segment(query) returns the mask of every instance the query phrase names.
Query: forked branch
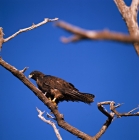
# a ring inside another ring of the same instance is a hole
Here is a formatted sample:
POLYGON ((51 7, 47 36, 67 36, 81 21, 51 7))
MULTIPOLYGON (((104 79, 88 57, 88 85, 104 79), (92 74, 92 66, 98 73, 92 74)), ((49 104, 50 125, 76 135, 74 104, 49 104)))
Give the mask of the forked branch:
POLYGON ((36 108, 39 114, 38 115, 39 118, 46 123, 52 126, 56 135, 58 139, 58 140, 62 140, 62 138, 60 134, 58 129, 56 127, 55 123, 49 120, 46 120, 44 116, 43 117, 44 112, 43 112, 37 108, 36 108))
POLYGON ((128 35, 120 33, 111 32, 107 30, 101 31, 85 30, 77 27, 65 22, 61 21, 56 23, 56 27, 57 26, 63 29, 72 33, 74 35, 68 38, 64 37, 61 38, 62 42, 67 43, 72 42, 79 41, 83 39, 100 40, 108 40, 121 42, 126 43, 133 43, 134 45, 134 47, 138 55, 139 55, 139 29, 137 19, 138 10, 139 4, 139 0, 132 0, 130 7, 126 6, 124 0, 114 0, 114 1, 118 8, 123 18, 124 19, 128 29, 130 35, 128 35))
POLYGON ((115 114, 117 118, 123 117, 134 116, 139 116, 139 112, 133 113, 131 112, 133 112, 138 109, 139 109, 139 106, 126 113, 119 113, 116 109, 115 102, 113 101, 111 102, 110 103, 110 110, 115 114))
POLYGON ((139 112, 133 113, 132 112, 138 109, 139 109, 139 106, 133 109, 127 113, 120 113, 115 109, 121 106, 122 104, 115 105, 115 102, 113 101, 104 101, 106 102, 102 102, 98 103, 98 108, 104 115, 108 117, 106 121, 103 125, 99 132, 97 133, 95 137, 97 138, 95 139, 99 139, 102 135, 102 133, 103 135, 111 123, 114 119, 115 116, 117 118, 127 116, 125 117, 130 116, 139 116, 139 112), (110 107, 111 112, 108 112, 104 107, 104 105, 109 105, 110 107))
MULTIPOLYGON (((138 8, 139 4, 139 0, 132 0, 130 7, 126 6, 125 2, 123 1, 125 0, 114 0, 115 4, 116 4, 118 9, 122 16, 125 21, 126 24, 130 35, 133 36, 138 37, 139 39, 139 32, 137 18, 138 8)), ((139 56, 139 42, 134 42, 134 46, 137 53, 139 56)))

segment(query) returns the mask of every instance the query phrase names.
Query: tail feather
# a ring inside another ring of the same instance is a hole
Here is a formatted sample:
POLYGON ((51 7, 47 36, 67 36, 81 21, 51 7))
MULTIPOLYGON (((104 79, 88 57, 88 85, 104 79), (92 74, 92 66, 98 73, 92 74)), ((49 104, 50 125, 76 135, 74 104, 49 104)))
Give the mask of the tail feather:
POLYGON ((79 101, 89 104, 93 102, 94 101, 94 97, 96 97, 92 94, 88 93, 83 93, 78 91, 74 91, 74 89, 70 94, 70 96, 74 97, 72 99, 72 101, 79 101))
POLYGON ((87 93, 81 93, 80 91, 81 96, 79 97, 81 97, 81 101, 89 104, 93 102, 95 97, 93 94, 87 93))

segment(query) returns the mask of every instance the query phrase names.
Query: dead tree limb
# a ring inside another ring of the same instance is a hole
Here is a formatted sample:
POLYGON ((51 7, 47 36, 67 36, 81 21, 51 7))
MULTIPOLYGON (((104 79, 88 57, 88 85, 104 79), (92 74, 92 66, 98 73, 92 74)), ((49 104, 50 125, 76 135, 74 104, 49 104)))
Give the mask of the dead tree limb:
POLYGON ((12 39, 18 35, 19 34, 23 32, 25 32, 36 28, 45 24, 49 22, 57 21, 59 19, 57 18, 52 19, 46 18, 45 17, 44 21, 40 22, 41 23, 35 24, 33 22, 32 26, 22 29, 21 29, 9 37, 5 39, 4 40, 3 35, 4 35, 2 27, 0 27, 0 50, 1 52, 2 44, 12 39))
POLYGON ((4 43, 8 41, 16 36, 21 33, 24 32, 34 29, 47 23, 50 22, 58 20, 58 18, 53 19, 45 18, 44 21, 40 22, 41 23, 35 24, 33 22, 32 26, 22 29, 20 29, 20 30, 9 37, 5 39, 4 38, 4 43))
POLYGON ((139 109, 139 106, 133 109, 127 113, 120 113, 115 109, 121 106, 122 104, 115 105, 115 102, 113 101, 104 101, 106 102, 102 102, 98 103, 98 108, 104 115, 108 117, 106 121, 103 125, 99 132, 94 136, 97 140, 98 139, 103 135, 101 134, 104 134, 107 129, 114 119, 114 117, 118 118, 126 116, 126 117, 131 116, 139 116, 139 112, 133 113, 132 112, 138 109, 139 109), (109 105, 110 107, 111 112, 108 112, 104 107, 104 105, 109 105))
MULTIPOLYGON (((124 0, 114 0, 114 1, 118 8, 120 13, 121 13, 122 16, 125 21, 126 24, 130 35, 133 36, 138 37, 139 39, 139 32, 137 18, 138 8, 139 4, 139 0, 132 0, 131 5, 129 7, 125 4, 124 0)), ((139 56, 139 42, 135 42, 134 45, 136 51, 139 56)))
POLYGON ((139 116, 139 112, 135 113, 131 113, 134 111, 138 109, 139 109, 139 107, 137 107, 126 113, 120 113, 116 110, 115 103, 113 100, 110 104, 110 110, 115 114, 117 118, 123 117, 134 116, 139 116))
POLYGON ((99 132, 95 135, 96 139, 99 139, 105 132, 111 123, 114 117, 114 113, 110 112, 112 113, 107 112, 107 111, 103 106, 103 104, 107 104, 107 102, 103 103, 105 102, 100 102, 102 103, 98 103, 98 108, 104 115, 108 117, 106 121, 103 125, 99 132))
POLYGON ((63 21, 59 21, 56 23, 56 27, 57 26, 69 32, 73 33, 73 36, 69 37, 70 38, 63 37, 61 38, 62 42, 67 43, 72 42, 79 41, 83 39, 100 40, 119 41, 117 42, 131 43, 138 42, 139 44, 139 38, 135 37, 136 36, 131 36, 126 34, 113 32, 108 30, 99 31, 91 30, 85 30, 76 26, 70 24, 63 21))
POLYGON ((4 33, 3 34, 3 29, 4 28, 0 27, 0 50, 1 52, 2 45, 4 41, 3 37, 4 33))
POLYGON ((62 138, 60 134, 58 129, 56 127, 55 123, 49 120, 46 120, 44 116, 43 115, 45 111, 43 112, 37 108, 36 108, 39 114, 38 115, 38 116, 40 119, 48 124, 50 124, 53 128, 56 135, 58 139, 58 140, 62 140, 62 138))
POLYGON ((57 22, 56 25, 57 26, 66 30, 74 34, 70 37, 69 38, 63 37, 61 38, 62 42, 67 43, 72 42, 79 41, 83 39, 100 40, 108 40, 121 42, 128 43, 133 43, 134 45, 134 47, 138 55, 139 55, 139 32, 137 18, 139 2, 139 0, 132 0, 131 4, 128 8, 125 3, 124 0, 114 0, 114 1, 118 8, 120 13, 125 21, 130 35, 128 35, 120 33, 111 32, 107 30, 101 31, 85 30, 69 24, 65 22, 61 21, 57 22))

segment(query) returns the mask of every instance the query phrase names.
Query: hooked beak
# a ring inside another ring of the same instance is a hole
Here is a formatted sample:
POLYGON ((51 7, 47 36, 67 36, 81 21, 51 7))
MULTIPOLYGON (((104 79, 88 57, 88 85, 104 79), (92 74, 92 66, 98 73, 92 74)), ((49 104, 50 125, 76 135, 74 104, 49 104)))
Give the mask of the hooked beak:
POLYGON ((32 78, 32 75, 29 75, 28 78, 32 78))

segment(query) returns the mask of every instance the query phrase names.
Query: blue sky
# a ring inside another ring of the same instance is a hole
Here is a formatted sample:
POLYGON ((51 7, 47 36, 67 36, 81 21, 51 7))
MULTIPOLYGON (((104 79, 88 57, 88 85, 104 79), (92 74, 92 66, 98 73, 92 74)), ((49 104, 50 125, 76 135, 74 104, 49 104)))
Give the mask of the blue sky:
MULTIPOLYGON (((31 71, 36 70, 42 71, 43 73, 53 75, 65 79, 65 80, 74 84, 76 88, 83 92, 87 92, 96 95, 95 102, 89 106, 89 105, 83 103, 63 102, 59 104, 59 110, 64 116, 66 121, 75 127, 90 135, 95 135, 99 130, 107 118, 97 110, 97 102, 113 100, 118 103, 124 103, 124 105, 117 110, 121 112, 127 112, 139 105, 139 88, 138 84, 139 74, 139 59, 132 45, 106 41, 91 41, 87 40, 74 43, 64 44, 60 41, 60 36, 70 36, 71 34, 59 28, 54 26, 54 23, 49 23, 36 29, 19 35, 3 45, 2 53, 1 54, 3 59, 20 70, 27 66, 30 68, 24 73, 27 77, 31 71)), ((31 26, 32 24, 40 22, 45 18, 53 18, 57 17, 60 19, 85 29, 96 30, 108 29, 114 31, 128 33, 127 28, 113 0, 63 0, 0 0, 0 25, 3 29, 5 34, 4 38, 8 37, 20 29, 31 26)), ((1 109, 0 122, 0 140, 7 140, 24 139, 28 140, 32 139, 37 140, 39 139, 44 140, 53 140, 57 139, 51 127, 40 120, 37 115, 36 106, 43 111, 50 112, 48 108, 25 86, 16 78, 4 68, 0 67, 1 78, 0 79, 0 105, 1 109)), ((115 119, 106 132, 101 138, 101 140, 111 139, 114 140, 124 140, 139 139, 139 117, 127 117, 125 118, 115 119)), ((76 140, 77 138, 59 127, 62 138, 68 140, 76 140)), ((130 5, 131 0, 125 0, 126 4, 130 5)), ((34 84, 36 83, 32 80, 34 84)))

